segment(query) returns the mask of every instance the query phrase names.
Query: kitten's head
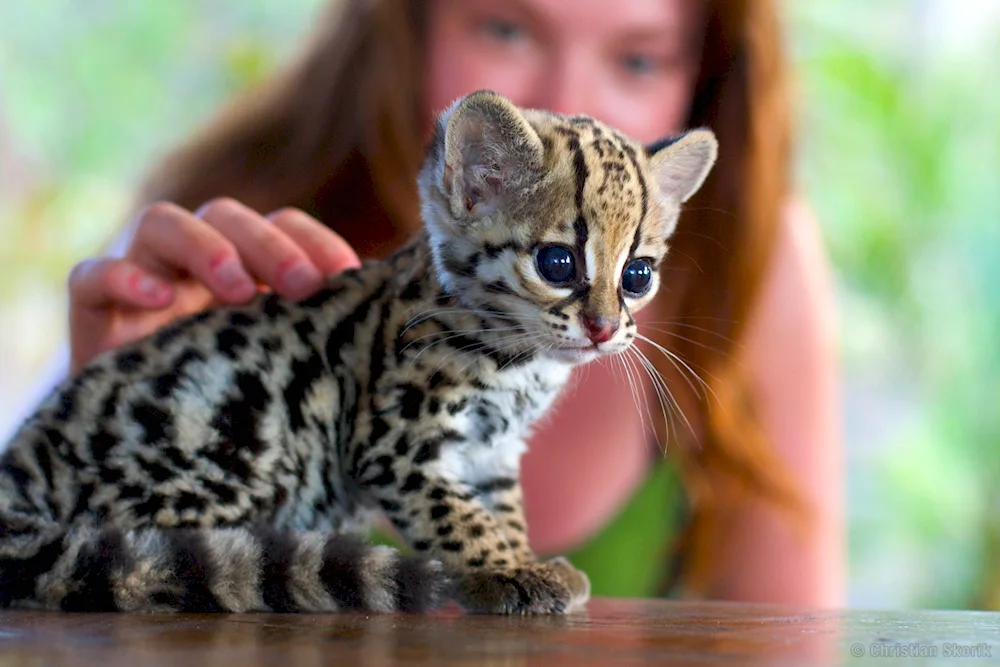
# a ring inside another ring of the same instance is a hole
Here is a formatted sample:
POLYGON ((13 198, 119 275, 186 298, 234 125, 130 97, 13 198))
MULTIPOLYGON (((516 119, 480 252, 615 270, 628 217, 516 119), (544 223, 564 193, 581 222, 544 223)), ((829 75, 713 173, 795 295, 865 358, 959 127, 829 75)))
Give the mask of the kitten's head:
POLYGON ((533 336, 523 339, 550 356, 575 362, 625 350, 636 336, 633 314, 650 302, 659 287, 658 266, 666 255, 682 204, 699 189, 715 161, 718 145, 712 132, 701 129, 649 146, 638 144, 592 118, 521 109, 495 93, 478 92, 457 101, 439 117, 435 136, 419 178, 423 211, 439 276, 444 287, 471 308, 501 312, 533 336))

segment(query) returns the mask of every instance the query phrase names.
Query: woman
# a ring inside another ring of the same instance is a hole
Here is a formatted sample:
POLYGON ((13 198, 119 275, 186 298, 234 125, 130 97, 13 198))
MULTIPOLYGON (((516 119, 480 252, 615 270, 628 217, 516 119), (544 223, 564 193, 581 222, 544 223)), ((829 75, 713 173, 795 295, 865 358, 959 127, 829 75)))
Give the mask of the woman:
MULTIPOLYGON (((156 169, 141 195, 132 238, 124 257, 84 261, 71 274, 71 360, 74 371, 99 352, 144 335, 174 318, 219 303, 243 303, 262 285, 295 299, 316 290, 322 273, 341 270, 363 257, 390 253, 417 225, 415 175, 434 115, 457 96, 490 87, 523 106, 593 115, 646 142, 697 124, 711 126, 720 138, 721 156, 713 176, 683 214, 659 303, 644 312, 646 333, 678 355, 688 366, 655 357, 685 417, 656 422, 656 434, 680 472, 692 510, 679 547, 684 591, 728 599, 836 605, 843 603, 842 463, 837 430, 831 292, 815 221, 792 198, 788 182, 789 112, 774 0, 576 0, 570 5, 559 0, 348 0, 333 3, 309 46, 291 67, 231 104, 218 119, 156 169), (697 370, 709 391, 690 378, 697 370)), ((611 365, 591 367, 532 443, 524 464, 524 482, 532 545, 543 554, 566 551, 586 541, 620 509, 660 457, 629 392, 615 387, 611 365)))

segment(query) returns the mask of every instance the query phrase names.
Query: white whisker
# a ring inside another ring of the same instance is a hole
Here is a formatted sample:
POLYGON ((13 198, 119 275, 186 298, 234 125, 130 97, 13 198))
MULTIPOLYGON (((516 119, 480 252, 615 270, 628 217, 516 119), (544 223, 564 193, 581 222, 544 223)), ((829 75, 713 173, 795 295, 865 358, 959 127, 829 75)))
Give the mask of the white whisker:
POLYGON ((413 327, 432 318, 444 315, 456 314, 461 315, 472 315, 485 318, 504 319, 515 321, 525 320, 536 322, 540 319, 536 316, 528 316, 520 315, 516 316, 510 313, 499 311, 492 311, 474 308, 458 307, 453 308, 439 308, 421 312, 413 316, 400 331, 400 336, 413 327))
MULTIPOLYGON (((495 348, 502 345, 508 346, 514 344, 519 345, 523 345, 538 338, 544 338, 546 334, 539 332, 525 332, 501 338, 495 341, 490 341, 490 346, 495 348)), ((438 365, 435 369, 435 372, 442 369, 450 357, 454 355, 475 347, 475 345, 467 345, 459 348, 454 348, 442 357, 438 365)), ((472 365, 481 359, 479 356, 473 355, 471 359, 458 371, 462 374, 472 365)), ((480 340, 476 343, 482 343, 480 340)))
POLYGON ((681 357, 648 338, 640 334, 636 334, 637 338, 651 345, 664 355, 685 379, 697 397, 701 399, 708 396, 697 389, 688 376, 683 371, 678 364, 682 365, 694 379, 698 381, 705 391, 710 392, 716 400, 716 402, 719 402, 718 396, 709 384, 686 362, 681 357))
MULTIPOLYGON (((666 381, 653 364, 639 349, 635 347, 634 352, 646 370, 654 384, 662 410, 667 405, 671 406, 671 412, 676 413, 685 423, 693 437, 696 435, 689 420, 678 402, 670 390, 666 381)), ((679 435, 671 420, 668 420, 668 444, 671 439, 676 439, 679 435)))
POLYGON ((648 413, 648 407, 642 399, 643 394, 637 386, 638 379, 633 374, 633 368, 627 355, 618 355, 621 357, 622 365, 627 377, 630 391, 640 419, 640 425, 641 431, 645 436, 648 432, 643 413, 643 408, 646 407, 648 413))
POLYGON ((404 352, 412 345, 422 340, 442 335, 447 333, 448 335, 435 342, 442 342, 446 340, 470 334, 483 333, 492 333, 508 331, 523 331, 523 327, 518 326, 512 327, 484 328, 455 330, 437 331, 422 335, 409 341, 400 351, 404 352))
POLYGON ((655 331, 677 339, 685 341, 699 347, 719 354, 723 354, 723 351, 716 347, 701 342, 689 337, 684 336, 668 329, 659 328, 647 325, 644 325, 644 329, 655 331))

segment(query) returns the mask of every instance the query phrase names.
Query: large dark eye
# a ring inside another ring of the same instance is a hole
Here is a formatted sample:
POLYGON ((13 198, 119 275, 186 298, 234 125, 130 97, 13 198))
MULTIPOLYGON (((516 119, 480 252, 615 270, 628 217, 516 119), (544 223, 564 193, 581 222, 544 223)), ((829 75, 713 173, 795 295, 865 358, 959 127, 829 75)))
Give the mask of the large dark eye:
POLYGON ((652 268, 648 260, 644 259, 637 259, 630 262, 624 269, 622 279, 622 288, 626 294, 632 297, 640 297, 648 291, 652 282, 652 268))
POLYGON ((537 249, 536 260, 538 270, 543 279, 554 285, 563 285, 572 281, 576 278, 575 261, 572 251, 564 246, 554 245, 547 245, 537 249))

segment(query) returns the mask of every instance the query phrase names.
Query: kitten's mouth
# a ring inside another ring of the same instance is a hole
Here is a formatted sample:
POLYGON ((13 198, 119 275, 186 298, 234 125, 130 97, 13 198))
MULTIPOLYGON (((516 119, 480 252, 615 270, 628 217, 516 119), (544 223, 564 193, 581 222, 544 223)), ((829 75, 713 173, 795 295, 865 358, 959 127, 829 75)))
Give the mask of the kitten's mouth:
POLYGON ((620 345, 616 343, 612 344, 606 344, 602 347, 602 343, 590 343, 583 345, 561 345, 553 346, 553 349, 556 349, 570 351, 590 351, 604 354, 615 351, 620 345))
POLYGON ((617 353, 622 351, 620 345, 612 345, 593 343, 583 345, 555 345, 548 349, 548 353, 557 358, 577 362, 589 361, 601 356, 605 356, 617 353))

